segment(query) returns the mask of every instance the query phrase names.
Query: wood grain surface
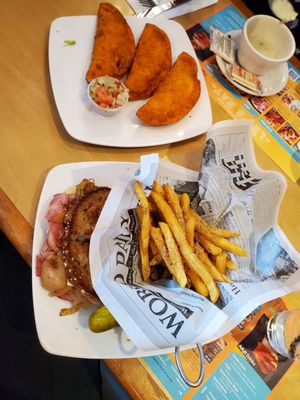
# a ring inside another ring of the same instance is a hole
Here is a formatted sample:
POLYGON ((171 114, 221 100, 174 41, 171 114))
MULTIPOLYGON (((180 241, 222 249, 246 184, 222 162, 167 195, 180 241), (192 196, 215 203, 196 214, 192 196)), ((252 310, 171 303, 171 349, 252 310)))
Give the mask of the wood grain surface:
MULTIPOLYGON (((99 0, 45 0, 37 2, 33 0, 1 0, 0 22, 0 85, 1 89, 0 104, 1 125, 0 146, 0 228, 6 235, 29 265, 31 264, 31 249, 34 220, 43 183, 50 169, 59 164, 71 162, 88 161, 138 161, 141 154, 148 154, 154 151, 159 153, 160 157, 166 156, 172 161, 191 169, 200 170, 205 135, 179 143, 152 148, 122 149, 97 146, 79 142, 68 135, 61 121, 54 101, 48 69, 48 36, 51 23, 56 17, 72 15, 96 15, 99 0)), ((138 359, 105 361, 134 399, 165 399, 166 397, 153 378, 146 371, 138 359)), ((300 251, 300 192, 298 186, 287 178, 287 190, 281 205, 278 222, 296 249, 300 251)), ((185 27, 191 26, 217 6, 213 6, 175 19, 185 27)), ((281 171, 276 164, 261 150, 255 145, 255 151, 258 164, 264 169, 281 171)), ((286 376, 286 387, 291 397, 271 396, 275 398, 286 398, 293 399, 295 384, 300 376, 299 368, 286 376)), ((213 122, 229 118, 222 108, 212 101, 213 122)), ((117 6, 125 15, 133 15, 133 11, 125 0, 109 1, 117 6)), ((299 292, 291 297, 295 304, 299 304, 299 292)), ((240 1, 234 1, 248 16, 248 12, 240 1)))
MULTIPOLYGON (((200 136, 183 142, 151 148, 122 149, 97 146, 77 141, 66 132, 58 113, 53 96, 48 67, 48 38, 50 25, 55 18, 62 16, 95 14, 98 7, 98 0, 83 1, 79 0, 72 0, 64 2, 60 0, 43 0, 37 4, 34 0, 22 0, 1 0, 1 19, 9 23, 0 23, 0 36, 1 67, 0 82, 1 87, 0 106, 1 121, 0 150, 0 186, 29 223, 33 226, 40 193, 47 173, 55 166, 62 163, 86 161, 138 161, 141 154, 148 154, 154 151, 162 156, 168 156, 170 160, 186 167, 198 170, 201 164, 202 152, 205 140, 205 135, 200 136)), ((299 199, 299 188, 287 178, 288 188, 287 193, 282 203, 279 216, 279 223, 293 244, 300 250, 300 226, 293 223, 300 213, 297 203, 299 199)), ((213 6, 175 19, 185 27, 191 26, 217 6, 213 6)), ((262 169, 279 170, 275 163, 262 151, 255 146, 257 160, 262 169)), ((212 101, 213 122, 229 118, 222 108, 212 101)), ((112 1, 125 15, 132 15, 133 11, 124 0, 112 1)))

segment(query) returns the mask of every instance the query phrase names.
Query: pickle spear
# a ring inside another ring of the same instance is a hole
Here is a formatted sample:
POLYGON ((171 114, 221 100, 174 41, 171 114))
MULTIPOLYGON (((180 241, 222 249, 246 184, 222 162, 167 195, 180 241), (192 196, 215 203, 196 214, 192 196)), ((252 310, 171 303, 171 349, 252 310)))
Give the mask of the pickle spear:
POLYGON ((98 308, 90 315, 89 320, 89 327, 92 332, 97 333, 104 332, 118 326, 118 323, 110 312, 105 306, 102 306, 98 308))

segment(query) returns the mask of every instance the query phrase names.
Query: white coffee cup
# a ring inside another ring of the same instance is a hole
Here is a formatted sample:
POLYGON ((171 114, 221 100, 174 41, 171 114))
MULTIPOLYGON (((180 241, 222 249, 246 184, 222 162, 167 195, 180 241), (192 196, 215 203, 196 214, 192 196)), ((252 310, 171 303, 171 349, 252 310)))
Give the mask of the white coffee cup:
POLYGON ((295 51, 296 46, 294 37, 290 30, 279 20, 268 15, 255 15, 248 19, 244 25, 237 53, 238 61, 243 68, 257 75, 263 75, 269 72, 274 68, 287 61, 291 58, 295 51))

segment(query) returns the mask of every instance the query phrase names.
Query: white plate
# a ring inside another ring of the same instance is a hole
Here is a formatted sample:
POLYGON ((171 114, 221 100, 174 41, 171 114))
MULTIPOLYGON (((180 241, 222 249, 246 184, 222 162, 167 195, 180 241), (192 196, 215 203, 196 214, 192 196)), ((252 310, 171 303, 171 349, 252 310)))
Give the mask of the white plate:
MULTIPOLYGON (((226 69, 226 62, 220 57, 216 55, 216 60, 219 67, 222 73, 230 83, 236 87, 240 90, 246 93, 253 95, 257 97, 262 97, 274 95, 282 90, 285 86, 287 82, 288 78, 288 66, 287 62, 283 63, 266 74, 258 77, 262 84, 262 93, 258 94, 250 89, 246 88, 232 80, 228 73, 226 69)), ((238 45, 241 35, 242 30, 235 30, 237 31, 228 32, 227 35, 231 37, 238 45)))
POLYGON ((68 187, 78 184, 83 178, 94 178, 97 185, 104 186, 111 186, 120 175, 125 173, 134 175, 139 165, 139 163, 91 162, 58 165, 50 171, 45 181, 38 206, 34 230, 32 258, 32 283, 34 312, 37 331, 40 342, 46 351, 53 354, 72 357, 89 358, 121 358, 142 357, 173 352, 175 348, 151 351, 144 351, 134 346, 120 327, 105 332, 96 334, 91 332, 88 327, 88 320, 91 310, 81 310, 76 314, 63 317, 58 316, 60 309, 70 304, 56 297, 50 297, 47 292, 41 285, 40 278, 36 276, 36 258, 46 237, 47 223, 45 217, 49 203, 55 193, 64 192, 68 187))
MULTIPOLYGON (((146 100, 130 102, 126 108, 116 115, 110 118, 101 116, 92 111, 87 99, 85 75, 90 62, 96 23, 96 16, 75 16, 73 17, 62 17, 53 21, 50 31, 49 44, 49 64, 52 87, 58 111, 67 132, 74 138, 81 141, 100 145, 118 147, 138 147, 153 146, 176 142, 188 139, 206 132, 212 122, 210 102, 205 82, 200 65, 198 64, 198 77, 201 83, 201 94, 200 98, 190 113, 177 123, 162 127, 150 127, 141 124, 135 114, 137 110, 146 100), (70 46, 64 46, 64 40, 75 40, 77 44, 70 46)), ((175 21, 170 21, 163 18, 150 19, 131 17, 126 17, 135 37, 136 43, 148 21, 162 29, 167 33, 171 43, 173 61, 183 50, 193 56, 198 63, 197 56, 183 27, 175 21)))

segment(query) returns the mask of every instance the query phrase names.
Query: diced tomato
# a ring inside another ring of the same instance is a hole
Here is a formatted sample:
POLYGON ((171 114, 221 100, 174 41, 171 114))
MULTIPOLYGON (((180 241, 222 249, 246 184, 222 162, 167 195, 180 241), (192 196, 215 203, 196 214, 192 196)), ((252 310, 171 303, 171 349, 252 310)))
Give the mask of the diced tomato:
POLYGON ((104 93, 104 95, 108 93, 106 88, 104 86, 100 86, 96 88, 95 93, 96 97, 99 96, 103 95, 104 93))
POLYGON ((111 106, 113 103, 114 97, 112 93, 108 92, 108 91, 105 87, 101 86, 97 88, 95 92, 95 99, 96 103, 103 107, 102 103, 103 104, 107 106, 111 106))

